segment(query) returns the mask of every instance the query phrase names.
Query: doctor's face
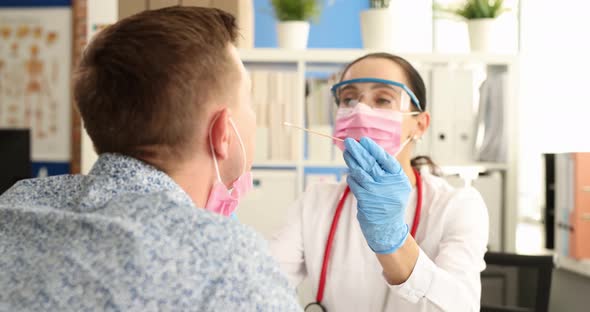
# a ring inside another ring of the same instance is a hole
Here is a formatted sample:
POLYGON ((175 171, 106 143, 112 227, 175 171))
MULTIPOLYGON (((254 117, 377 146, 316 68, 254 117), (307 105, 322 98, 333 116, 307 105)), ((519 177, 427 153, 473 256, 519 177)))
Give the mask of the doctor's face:
MULTIPOLYGON (((361 78, 375 78, 394 81, 401 83, 412 89, 412 86, 403 67, 392 60, 378 57, 369 57, 359 61, 351 66, 343 75, 342 81, 361 78)), ((419 116, 404 116, 402 123, 402 143, 412 136, 421 137, 426 128, 420 125, 418 121, 423 117, 419 116)), ((398 159, 407 157, 409 159, 412 153, 412 149, 409 144, 399 155, 398 159)), ((376 83, 367 83, 363 88, 372 89, 376 88, 376 83)), ((412 103, 409 108, 413 111, 419 111, 412 103)))

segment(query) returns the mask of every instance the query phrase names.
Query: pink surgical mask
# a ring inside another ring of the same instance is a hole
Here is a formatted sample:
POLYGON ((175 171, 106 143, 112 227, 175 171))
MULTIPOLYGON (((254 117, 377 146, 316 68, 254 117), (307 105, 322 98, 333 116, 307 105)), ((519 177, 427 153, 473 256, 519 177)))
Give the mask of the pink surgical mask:
POLYGON ((240 201, 248 191, 250 191, 253 187, 253 181, 251 172, 247 170, 247 165, 245 149, 243 142, 237 129, 233 121, 230 119, 230 123, 237 136, 242 151, 243 163, 243 168, 241 176, 237 180, 233 182, 232 187, 228 190, 221 178, 220 171, 211 139, 211 133, 214 122, 209 130, 209 141, 211 152, 213 155, 214 164, 217 176, 217 180, 212 187, 205 209, 224 216, 230 216, 236 209, 240 201))
MULTIPOLYGON (((354 107, 348 108, 338 108, 334 129, 333 136, 339 139, 351 138, 358 140, 365 136, 370 138, 374 141, 390 154, 394 155, 398 153, 402 147, 401 134, 403 116, 409 113, 403 113, 389 109, 374 109, 363 103, 357 103, 354 107)), ((332 141, 344 152, 344 144, 342 141, 334 140, 332 141)))

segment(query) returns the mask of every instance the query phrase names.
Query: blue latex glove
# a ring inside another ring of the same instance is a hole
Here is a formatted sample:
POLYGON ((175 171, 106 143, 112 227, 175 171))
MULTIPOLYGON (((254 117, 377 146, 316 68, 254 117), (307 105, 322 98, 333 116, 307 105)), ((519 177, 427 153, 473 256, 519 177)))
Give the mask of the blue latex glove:
POLYGON ((349 138, 345 139, 345 146, 344 159, 349 169, 348 185, 358 201, 357 216, 362 231, 369 246, 376 254, 389 254, 394 252, 402 246, 408 235, 409 231, 408 226, 405 222, 405 210, 411 189, 409 181, 398 161, 372 140, 364 136, 359 142, 349 138))

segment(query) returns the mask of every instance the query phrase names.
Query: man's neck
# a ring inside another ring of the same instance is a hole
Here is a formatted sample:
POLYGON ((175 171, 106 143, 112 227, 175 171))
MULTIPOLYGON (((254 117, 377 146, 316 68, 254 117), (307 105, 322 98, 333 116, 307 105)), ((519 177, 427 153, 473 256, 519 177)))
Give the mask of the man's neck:
POLYGON ((189 195, 196 207, 201 208, 205 208, 208 199, 212 184, 214 173, 212 161, 209 157, 208 159, 194 159, 181 166, 176 170, 174 172, 168 173, 173 180, 189 195))

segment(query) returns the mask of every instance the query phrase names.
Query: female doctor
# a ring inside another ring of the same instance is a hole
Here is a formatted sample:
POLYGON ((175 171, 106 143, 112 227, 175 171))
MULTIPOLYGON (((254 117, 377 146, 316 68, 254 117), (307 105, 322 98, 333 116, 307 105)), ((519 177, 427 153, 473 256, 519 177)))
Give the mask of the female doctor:
POLYGON ((412 167, 411 158, 416 140, 422 136, 429 126, 430 117, 426 110, 426 94, 424 82, 413 66, 400 57, 384 53, 375 53, 359 58, 346 67, 339 83, 332 88, 338 107, 334 131, 335 143, 343 152, 349 171, 347 181, 340 184, 320 184, 309 187, 289 211, 289 223, 270 242, 272 252, 293 285, 298 286, 306 276, 311 279, 315 299, 306 306, 306 311, 479 311, 480 291, 480 273, 485 267, 484 257, 488 236, 488 217, 486 207, 479 193, 473 188, 455 189, 440 178, 412 167))

